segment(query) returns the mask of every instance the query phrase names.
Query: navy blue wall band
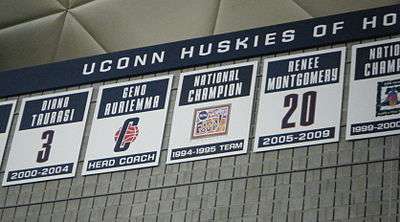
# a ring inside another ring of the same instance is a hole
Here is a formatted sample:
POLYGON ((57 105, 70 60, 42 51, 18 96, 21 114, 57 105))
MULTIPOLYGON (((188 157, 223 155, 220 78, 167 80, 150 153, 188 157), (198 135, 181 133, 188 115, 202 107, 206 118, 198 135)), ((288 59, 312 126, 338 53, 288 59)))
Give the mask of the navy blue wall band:
POLYGON ((5 71, 0 73, 0 97, 5 97, 72 86, 128 77, 179 69, 196 66, 283 52, 365 39, 400 34, 400 5, 394 5, 385 7, 299 21, 271 26, 186 40, 94 56, 16 70, 5 71))

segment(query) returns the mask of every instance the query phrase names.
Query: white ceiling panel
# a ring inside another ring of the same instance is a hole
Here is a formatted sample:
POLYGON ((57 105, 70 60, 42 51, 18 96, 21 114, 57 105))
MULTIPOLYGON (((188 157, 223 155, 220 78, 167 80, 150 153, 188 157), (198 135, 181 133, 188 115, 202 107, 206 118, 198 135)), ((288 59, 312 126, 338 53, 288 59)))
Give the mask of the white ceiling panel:
POLYGON ((57 51, 54 59, 57 61, 75 58, 88 56, 92 55, 105 53, 105 51, 87 31, 78 23, 70 13, 67 13, 65 21, 57 51))
POLYGON ((400 0, 292 0, 295 2, 305 10, 315 17, 319 17, 333 14, 337 14, 352 11, 360 10, 364 9, 373 8, 396 4, 400 3, 400 0))
POLYGON ((291 0, 239 0, 221 0, 221 5, 219 10, 218 17, 215 28, 215 33, 220 33, 236 31, 245 29, 282 23, 310 18, 311 16, 305 11, 291 0))
POLYGON ((28 21, 34 19, 50 15, 64 10, 64 7, 56 0, 0 0, 0 28, 8 27, 16 24, 28 21))
POLYGON ((148 0, 144 1, 138 0, 119 0, 105 1, 98 0, 70 10, 77 19, 100 44, 105 47, 107 51, 113 51, 140 47, 155 44, 202 36, 211 34, 217 14, 218 4, 218 0, 177 0, 173 1, 157 0, 148 0))
POLYGON ((29 66, 51 62, 55 53, 64 21, 65 13, 63 12, 34 20, 4 29, 0 29, 0 70, 29 66))

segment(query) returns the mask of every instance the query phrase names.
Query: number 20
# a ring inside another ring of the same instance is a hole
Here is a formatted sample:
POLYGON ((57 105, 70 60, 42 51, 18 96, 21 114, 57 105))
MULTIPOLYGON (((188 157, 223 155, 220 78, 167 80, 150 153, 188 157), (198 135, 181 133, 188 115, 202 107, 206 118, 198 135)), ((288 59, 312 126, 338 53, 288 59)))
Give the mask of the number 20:
POLYGON ((44 132, 43 133, 41 139, 44 140, 46 140, 42 145, 43 150, 40 150, 38 153, 36 162, 41 163, 46 162, 49 158, 51 147, 53 140, 54 134, 54 130, 49 130, 44 132))
MULTIPOLYGON (((315 119, 315 115, 316 101, 317 95, 315 91, 310 91, 303 94, 301 107, 300 124, 302 126, 308 126, 314 123, 315 119)), ((290 122, 289 124, 289 120, 292 115, 296 109, 298 105, 298 99, 299 95, 297 94, 290 94, 284 97, 284 107, 290 107, 289 109, 285 115, 282 120, 281 127, 282 129, 287 128, 291 128, 296 126, 296 122, 290 122)))

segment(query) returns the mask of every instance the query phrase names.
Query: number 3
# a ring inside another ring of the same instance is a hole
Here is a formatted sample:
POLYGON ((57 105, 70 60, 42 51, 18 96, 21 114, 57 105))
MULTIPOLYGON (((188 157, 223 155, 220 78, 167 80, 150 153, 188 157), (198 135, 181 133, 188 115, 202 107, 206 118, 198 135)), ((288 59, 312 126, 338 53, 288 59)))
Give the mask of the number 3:
POLYGON ((46 141, 42 146, 43 150, 40 150, 38 153, 36 162, 40 163, 48 161, 50 153, 52 142, 53 142, 54 130, 49 130, 44 132, 43 133, 41 139, 46 141))

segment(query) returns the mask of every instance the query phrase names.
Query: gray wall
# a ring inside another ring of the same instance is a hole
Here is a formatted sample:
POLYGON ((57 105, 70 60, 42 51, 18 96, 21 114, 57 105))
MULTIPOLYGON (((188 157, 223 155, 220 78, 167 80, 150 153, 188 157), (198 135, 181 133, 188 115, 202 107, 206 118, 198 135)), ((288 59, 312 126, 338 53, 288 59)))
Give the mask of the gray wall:
MULTIPOLYGON (((155 74, 155 76, 170 74, 175 75, 160 162, 158 167, 88 176, 84 177, 80 175, 96 99, 98 86, 112 82, 107 82, 59 90, 64 91, 79 88, 95 87, 95 91, 91 105, 79 162, 77 176, 73 178, 0 188, 0 221, 125 221, 137 221, 399 221, 399 150, 400 136, 392 136, 346 142, 344 138, 349 76, 351 45, 361 42, 347 43, 346 75, 342 117, 342 129, 340 142, 322 145, 294 148, 261 153, 252 153, 252 144, 247 154, 235 156, 169 165, 165 164, 179 73, 193 69, 177 70, 172 72, 155 74)), ((9 141, 1 169, 0 179, 3 175, 19 110, 17 106, 9 141)), ((249 59, 259 61, 256 96, 259 92, 260 78, 263 58, 249 59)), ((251 127, 250 145, 254 137, 255 111, 251 127)), ((243 60, 207 66, 212 67, 228 64, 243 62, 243 60)), ((30 95, 25 97, 55 92, 54 91, 30 95)), ((129 79, 122 79, 114 82, 122 82, 129 79)), ((196 67, 195 70, 208 67, 196 67)), ((254 110, 258 102, 256 97, 254 110)), ((304 51, 313 51, 318 49, 310 49, 304 51)))

